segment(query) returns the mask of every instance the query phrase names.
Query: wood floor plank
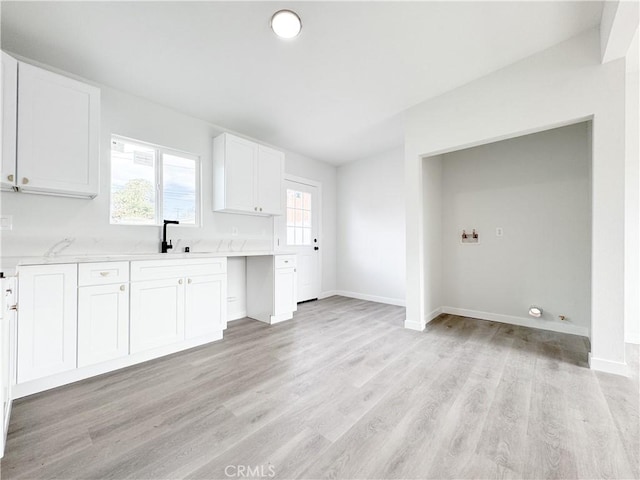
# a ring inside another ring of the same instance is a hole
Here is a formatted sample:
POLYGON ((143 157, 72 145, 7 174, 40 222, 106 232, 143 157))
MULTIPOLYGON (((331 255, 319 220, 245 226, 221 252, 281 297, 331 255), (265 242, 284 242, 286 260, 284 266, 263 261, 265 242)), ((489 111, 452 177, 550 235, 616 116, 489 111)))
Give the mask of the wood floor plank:
POLYGON ((301 304, 293 320, 271 326, 245 318, 230 323, 221 341, 15 401, 5 456, 0 465, 2 478, 121 479, 239 478, 237 467, 244 468, 242 478, 624 478, 639 478, 639 409, 637 348, 630 353, 631 378, 591 372, 587 367, 588 338, 447 315, 432 320, 423 333, 403 329, 405 308, 340 297, 301 304))

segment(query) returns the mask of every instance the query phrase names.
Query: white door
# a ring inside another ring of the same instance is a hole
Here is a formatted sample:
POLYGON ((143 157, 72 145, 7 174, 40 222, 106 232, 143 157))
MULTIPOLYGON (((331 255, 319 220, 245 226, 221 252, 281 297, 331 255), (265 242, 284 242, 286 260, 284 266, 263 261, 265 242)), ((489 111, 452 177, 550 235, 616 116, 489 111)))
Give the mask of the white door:
POLYGON ((226 275, 191 276, 187 280, 185 303, 185 338, 189 339, 207 335, 222 331, 226 320, 227 289, 226 284, 226 275))
POLYGON ((292 252, 297 254, 297 301, 300 302, 317 299, 320 293, 320 269, 321 247, 319 233, 321 210, 318 185, 290 179, 285 179, 284 193, 286 209, 286 214, 278 219, 279 231, 276 248, 292 252))
POLYGON ((18 114, 17 184, 26 191, 64 193, 92 196, 98 194, 100 90, 94 87, 44 70, 24 63, 19 63, 18 114))
POLYGON ((78 302, 78 367, 90 365, 125 356, 129 353, 129 303, 128 284, 112 284, 80 287, 78 302))
POLYGON ((18 360, 18 383, 48 376, 76 368, 77 312, 77 264, 62 264, 56 265, 21 267, 19 274, 19 285, 18 360))
POLYGON ((130 352, 135 353, 154 348, 172 344, 184 340, 185 291, 183 278, 170 278, 172 279, 154 280, 131 283, 130 314, 130 352))

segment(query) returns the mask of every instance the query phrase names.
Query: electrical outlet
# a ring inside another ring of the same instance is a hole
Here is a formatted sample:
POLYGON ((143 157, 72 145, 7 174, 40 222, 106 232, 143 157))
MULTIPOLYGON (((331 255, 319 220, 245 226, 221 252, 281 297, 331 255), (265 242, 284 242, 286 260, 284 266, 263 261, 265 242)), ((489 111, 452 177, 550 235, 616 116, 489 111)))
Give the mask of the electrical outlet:
POLYGON ((503 228, 501 227, 497 227, 496 230, 496 236, 498 237, 502 237, 503 235, 503 228))
POLYGON ((12 215, 3 215, 1 216, 0 217, 0 230, 12 230, 12 215))

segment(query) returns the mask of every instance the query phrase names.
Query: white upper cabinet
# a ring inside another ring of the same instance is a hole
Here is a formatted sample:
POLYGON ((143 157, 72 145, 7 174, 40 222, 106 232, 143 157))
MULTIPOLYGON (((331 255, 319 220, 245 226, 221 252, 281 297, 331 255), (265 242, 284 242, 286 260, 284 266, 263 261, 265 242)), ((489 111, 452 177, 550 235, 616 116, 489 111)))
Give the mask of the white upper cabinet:
POLYGON ((2 85, 2 91, 1 95, 2 107, 2 160, 0 166, 0 188, 3 190, 12 190, 15 185, 16 171, 16 156, 17 122, 18 61, 5 53, 1 51, 2 85))
POLYGON ((83 83, 24 63, 18 62, 17 143, 17 168, 16 185, 20 191, 78 197, 95 197, 99 190, 99 141, 100 89, 83 83))
POLYGON ((279 215, 283 214, 282 203, 282 189, 284 170, 284 153, 230 134, 224 133, 214 139, 213 153, 214 167, 214 184, 213 207, 214 211, 251 214, 258 215, 279 215))
POLYGON ((282 187, 284 172, 284 154, 276 150, 263 146, 259 146, 258 151, 257 174, 257 205, 259 205, 260 212, 272 215, 279 215, 283 214, 282 200, 283 196, 282 191, 282 187))

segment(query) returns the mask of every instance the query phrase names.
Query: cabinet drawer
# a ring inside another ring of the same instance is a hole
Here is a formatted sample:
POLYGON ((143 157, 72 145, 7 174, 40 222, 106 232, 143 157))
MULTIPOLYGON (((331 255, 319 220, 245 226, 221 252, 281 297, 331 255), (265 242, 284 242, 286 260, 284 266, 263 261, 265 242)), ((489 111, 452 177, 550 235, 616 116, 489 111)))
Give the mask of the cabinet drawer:
POLYGON ((296 267, 296 255, 275 255, 275 268, 281 268, 296 267))
POLYGON ((127 283, 129 280, 129 262, 98 262, 96 263, 80 263, 78 269, 78 282, 79 286, 85 286, 102 285, 118 283, 127 283))
POLYGON ((131 261, 131 281, 134 282, 148 280, 152 280, 193 276, 222 274, 226 273, 226 257, 218 258, 192 259, 160 260, 138 261, 131 261))

